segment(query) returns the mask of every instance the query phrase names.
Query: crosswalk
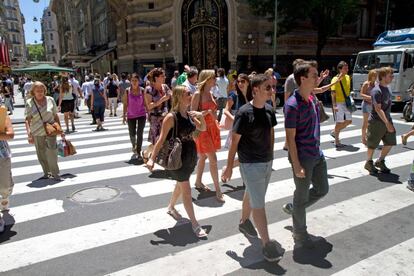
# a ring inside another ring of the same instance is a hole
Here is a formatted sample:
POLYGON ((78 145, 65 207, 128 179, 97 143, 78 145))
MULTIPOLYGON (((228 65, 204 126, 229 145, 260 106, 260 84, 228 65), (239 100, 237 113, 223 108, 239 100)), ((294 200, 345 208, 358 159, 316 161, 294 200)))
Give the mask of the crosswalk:
MULTIPOLYGON (((196 217, 210 233, 207 240, 196 240, 185 220, 177 222, 166 214, 166 206, 175 184, 160 171, 150 174, 145 167, 129 162, 132 154, 127 127, 116 117, 106 117, 105 126, 109 131, 94 133, 88 117, 84 115, 76 123, 76 132, 66 136, 77 148, 77 155, 58 159, 64 181, 38 180, 42 173, 33 145, 28 144, 23 125, 15 125, 15 138, 10 144, 12 151, 12 172, 15 183, 9 212, 5 213, 6 231, 0 235, 0 249, 1 255, 0 272, 9 275, 222 275, 251 275, 264 266, 259 240, 247 240, 237 229, 243 193, 240 172, 236 167, 230 182, 222 186, 226 201, 222 206, 215 201, 214 194, 203 196, 192 190, 196 217), (105 186, 116 188, 120 193, 116 199, 97 204, 81 204, 72 200, 71 195, 81 189, 105 186)), ((388 175, 369 176, 363 168, 367 148, 360 142, 360 121, 357 115, 352 125, 341 133, 342 143, 348 145, 342 149, 334 149, 330 133, 334 123, 332 119, 321 126, 321 144, 327 159, 330 193, 308 211, 309 233, 333 242, 331 268, 322 270, 316 265, 304 266, 291 258, 293 247, 290 229, 292 220, 281 211, 281 205, 292 200, 294 184, 286 152, 282 150, 284 143, 283 115, 277 114, 279 125, 275 129, 275 156, 272 175, 266 197, 270 236, 280 243, 287 253, 278 265, 289 273, 305 270, 307 275, 410 275, 412 265, 413 235, 412 209, 414 205, 414 194, 404 187, 414 156, 413 152, 414 140, 403 147, 400 139, 386 161, 393 173, 388 175), (363 248, 358 256, 352 255, 352 250, 340 250, 353 239, 363 248), (399 224, 394 233, 389 233, 390 225, 399 224), (387 258, 386 266, 379 268, 384 262, 387 258)), ((228 150, 222 149, 217 154, 219 169, 226 164, 228 150)), ((202 183, 214 188, 207 161, 202 183)), ((144 130, 144 148, 149 145, 146 141, 149 125, 144 130)), ((178 204, 176 208, 185 216, 184 205, 178 204)), ((221 131, 221 143, 225 143, 227 132, 221 131)), ((402 124, 397 129, 405 130, 407 126, 402 124)), ((189 180, 193 184, 195 180, 194 173, 189 180)))

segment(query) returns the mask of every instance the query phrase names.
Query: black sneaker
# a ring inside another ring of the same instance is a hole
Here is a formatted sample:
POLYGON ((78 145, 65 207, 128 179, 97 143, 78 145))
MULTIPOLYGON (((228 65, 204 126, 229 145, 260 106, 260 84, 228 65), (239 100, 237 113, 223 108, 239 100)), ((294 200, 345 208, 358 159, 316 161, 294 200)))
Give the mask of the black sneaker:
POLYGON ((284 204, 282 207, 282 210, 289 215, 292 215, 293 211, 293 204, 291 203, 286 203, 288 204, 284 204))
POLYGON ((265 260, 269 262, 277 262, 281 260, 283 256, 283 253, 279 252, 277 242, 274 240, 270 240, 270 241, 266 243, 265 247, 263 247, 262 252, 265 260))
POLYGON ((239 231, 245 235, 249 237, 254 238, 258 236, 258 234, 256 230, 253 225, 249 219, 246 219, 243 223, 239 224, 239 231))
POLYGON ((390 169, 386 167, 385 162, 385 160, 377 160, 374 165, 381 171, 379 172, 386 173, 390 173, 391 171, 390 169))
POLYGON ((366 162, 364 166, 364 168, 370 172, 371 173, 378 173, 378 171, 375 167, 373 161, 374 160, 370 160, 366 161, 366 162))
POLYGON ((315 248, 315 244, 308 234, 306 234, 304 235, 296 238, 294 234, 294 244, 295 242, 294 248, 296 249, 300 248, 313 249, 315 248))

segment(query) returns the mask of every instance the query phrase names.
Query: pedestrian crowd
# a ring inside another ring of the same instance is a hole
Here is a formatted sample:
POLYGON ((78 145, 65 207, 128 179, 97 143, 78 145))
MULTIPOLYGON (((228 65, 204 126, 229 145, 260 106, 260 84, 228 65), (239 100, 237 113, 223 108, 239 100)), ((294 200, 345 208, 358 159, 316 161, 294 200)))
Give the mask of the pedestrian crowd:
MULTIPOLYGON (((131 159, 144 164, 152 171, 156 163, 167 168, 168 175, 177 182, 167 208, 167 213, 178 221, 182 215, 174 208, 180 196, 197 238, 205 238, 208 234, 201 226, 196 218, 191 195, 190 175, 196 170, 195 189, 201 194, 211 192, 209 187, 203 183, 203 175, 207 159, 214 186, 215 198, 219 204, 225 204, 225 198, 220 186, 220 180, 224 183, 231 180, 234 167, 238 166, 245 189, 239 226, 239 230, 248 237, 261 237, 263 257, 269 261, 279 261, 283 254, 275 239, 271 239, 268 231, 265 198, 272 172, 274 149, 277 98, 275 91, 280 75, 271 68, 262 74, 253 72, 249 75, 232 71, 226 76, 224 68, 199 70, 186 65, 182 74, 175 70, 170 85, 166 84, 166 72, 161 68, 154 68, 142 80, 138 74, 121 73, 120 78, 115 74, 107 73, 103 79, 97 74, 86 75, 81 86, 73 74, 61 77, 55 76, 48 89, 42 82, 21 78, 20 85, 25 102, 25 124, 29 143, 35 145, 37 157, 43 171, 42 178, 60 181, 57 153, 57 136, 64 138, 77 130, 75 124, 83 100, 92 118, 91 125, 96 125, 95 132, 104 131, 105 112, 108 108, 110 117, 116 117, 120 114, 120 121, 128 127, 132 153, 131 159), (229 150, 227 161, 219 177, 217 152, 222 146, 229 150), (57 131, 61 126, 58 112, 63 114, 65 131, 49 135, 46 125, 55 125, 57 131), (150 145, 143 151, 144 126, 149 123, 148 141, 150 145), (228 130, 226 142, 221 145, 220 130, 228 130), (160 160, 171 163, 172 169, 160 160)), ((352 123, 352 117, 355 107, 350 95, 351 89, 351 79, 348 73, 348 64, 342 60, 337 66, 338 74, 325 86, 319 86, 330 74, 329 69, 319 73, 317 62, 298 59, 293 62, 293 73, 286 78, 283 113, 284 111, 285 146, 291 166, 293 179, 296 187, 292 201, 283 205, 282 209, 293 218, 293 240, 296 248, 301 247, 311 248, 315 246, 307 230, 306 209, 328 193, 329 187, 326 160, 320 146, 320 125, 323 120, 324 107, 316 96, 330 89, 335 126, 331 133, 336 148, 346 147, 340 140, 341 132, 352 123)), ((367 81, 361 87, 363 120, 361 139, 368 149, 364 168, 370 173, 391 173, 385 163, 386 157, 397 140, 391 114, 391 92, 388 86, 393 80, 392 68, 384 67, 369 72, 367 81), (377 160, 373 161, 373 155, 382 140, 383 146, 377 160)), ((0 119, 0 180, 1 209, 7 209, 13 186, 11 174, 11 152, 7 143, 14 135, 9 115, 13 112, 13 87, 6 76, 1 83, 1 92, 7 112, 0 119)), ((402 135, 402 143, 406 144, 409 137, 414 134, 412 130, 402 135)), ((0 233, 4 227, 4 221, 0 218, 0 233)))

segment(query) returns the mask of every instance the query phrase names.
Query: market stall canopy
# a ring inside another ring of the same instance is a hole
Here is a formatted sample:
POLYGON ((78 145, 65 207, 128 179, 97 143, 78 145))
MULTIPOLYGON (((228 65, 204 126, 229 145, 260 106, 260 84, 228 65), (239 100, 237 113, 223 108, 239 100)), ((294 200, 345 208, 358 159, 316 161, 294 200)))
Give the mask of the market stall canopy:
POLYGON ((69 68, 54 66, 47 64, 42 64, 31 67, 21 68, 11 70, 16 73, 22 72, 20 73, 33 72, 74 72, 74 70, 70 68, 69 68))

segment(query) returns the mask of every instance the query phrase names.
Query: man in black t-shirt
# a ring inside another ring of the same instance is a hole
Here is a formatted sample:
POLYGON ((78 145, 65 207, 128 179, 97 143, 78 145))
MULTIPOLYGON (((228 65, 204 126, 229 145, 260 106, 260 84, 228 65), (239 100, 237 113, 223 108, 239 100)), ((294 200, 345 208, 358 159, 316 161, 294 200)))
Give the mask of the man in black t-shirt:
POLYGON ((110 116, 115 115, 113 116, 117 116, 116 112, 117 108, 117 101, 119 94, 119 88, 117 84, 115 82, 112 77, 109 77, 108 80, 109 81, 106 87, 106 88, 108 92, 108 100, 109 104, 110 116), (114 112, 112 111, 113 109, 114 111, 114 112))
POLYGON ((283 253, 277 242, 269 238, 265 208, 265 196, 272 170, 274 135, 274 127, 277 123, 275 113, 270 105, 265 102, 270 99, 273 92, 272 81, 270 77, 261 74, 254 76, 251 80, 251 85, 253 93, 253 101, 242 106, 236 114, 232 131, 232 140, 228 156, 227 168, 223 174, 224 180, 230 180, 236 151, 238 155, 240 163, 240 170, 243 181, 246 186, 246 190, 243 201, 242 217, 239 226, 239 230, 246 235, 252 237, 257 236, 257 232, 249 219, 251 210, 254 221, 262 241, 264 258, 268 261, 279 261, 282 257, 283 253))

